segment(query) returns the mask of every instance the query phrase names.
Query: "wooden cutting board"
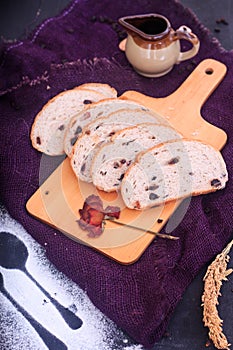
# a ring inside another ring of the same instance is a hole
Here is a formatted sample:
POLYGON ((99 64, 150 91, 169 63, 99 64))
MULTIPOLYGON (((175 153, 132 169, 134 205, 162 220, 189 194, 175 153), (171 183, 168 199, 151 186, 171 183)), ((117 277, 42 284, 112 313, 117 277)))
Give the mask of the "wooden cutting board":
MULTIPOLYGON (((131 210, 125 207, 120 195, 116 193, 106 193, 97 190, 93 185, 77 180, 70 166, 68 157, 62 163, 31 197, 26 206, 30 214, 52 226, 57 228, 66 235, 82 244, 89 246, 107 256, 123 264, 130 264, 138 260, 145 250, 154 239, 154 234, 144 232, 150 230, 158 233, 165 224, 182 201, 171 202, 161 207, 142 211, 131 210), (97 194, 104 201, 104 206, 111 205, 120 206, 121 210, 120 221, 126 224, 142 228, 138 230, 125 226, 120 226, 112 222, 107 221, 103 234, 97 238, 89 238, 86 231, 81 230, 76 222, 79 218, 78 210, 83 207, 84 200, 91 194, 97 194)), ((119 98, 135 100, 139 102, 165 117, 167 121, 187 138, 192 139, 198 139, 210 144, 220 151, 227 139, 226 132, 206 122, 201 115, 201 109, 204 103, 222 80, 226 73, 225 65, 213 59, 208 59, 201 62, 179 88, 169 96, 162 98, 153 98, 134 91, 127 91, 119 98)), ((43 159, 42 155, 40 172, 43 172, 43 159)))

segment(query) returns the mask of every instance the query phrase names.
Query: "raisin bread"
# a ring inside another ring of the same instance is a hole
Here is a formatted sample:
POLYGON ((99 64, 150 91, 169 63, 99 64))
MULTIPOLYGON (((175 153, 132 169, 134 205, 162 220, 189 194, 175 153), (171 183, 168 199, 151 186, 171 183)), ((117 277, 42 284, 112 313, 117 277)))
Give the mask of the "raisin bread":
POLYGON ((46 103, 42 110, 37 115, 32 126, 31 133, 31 141, 34 148, 49 155, 59 155, 64 154, 64 136, 69 120, 76 114, 88 105, 92 103, 107 98, 101 93, 93 90, 83 89, 74 89, 65 91, 60 93, 46 103))
POLYGON ((105 117, 110 114, 118 110, 123 109, 137 109, 148 110, 147 108, 140 104, 136 102, 130 100, 126 100, 114 98, 109 98, 111 99, 106 99, 92 104, 80 112, 71 119, 67 128, 64 139, 64 149, 66 154, 70 157, 71 155, 72 148, 75 143, 82 132, 83 128, 88 124, 96 119, 101 117, 105 117))
POLYGON ((111 141, 101 146, 93 160, 91 170, 93 183, 98 189, 110 192, 119 189, 122 180, 126 171, 132 162, 134 161, 137 154, 142 151, 157 145, 163 142, 180 139, 181 135, 174 129, 165 125, 158 125, 150 123, 144 123, 118 131, 115 135, 112 136, 111 141))
POLYGON ((88 182, 92 182, 91 169, 92 161, 99 147, 102 143, 107 142, 116 131, 126 128, 127 126, 134 125, 145 122, 160 123, 165 122, 164 118, 150 111, 144 111, 140 109, 136 110, 123 109, 112 113, 107 117, 99 118, 88 125, 76 142, 72 150, 71 157, 71 165, 77 177, 82 180, 88 182))
POLYGON ((220 152, 208 145, 196 140, 181 140, 159 145, 139 154, 136 161, 129 168, 126 172, 121 185, 121 192, 124 202, 128 208, 137 209, 144 209, 149 207, 161 205, 169 201, 191 196, 212 192, 224 188, 228 178, 226 166, 220 152))

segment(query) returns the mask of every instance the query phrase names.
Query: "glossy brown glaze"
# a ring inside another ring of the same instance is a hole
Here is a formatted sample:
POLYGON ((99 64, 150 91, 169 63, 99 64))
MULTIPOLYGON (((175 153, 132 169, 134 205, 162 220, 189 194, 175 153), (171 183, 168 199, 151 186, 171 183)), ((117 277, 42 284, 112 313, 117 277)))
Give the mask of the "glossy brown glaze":
POLYGON ((164 35, 163 38, 153 39, 154 40, 151 39, 147 40, 142 38, 142 37, 135 33, 132 33, 131 35, 135 43, 140 47, 146 49, 155 50, 165 48, 169 46, 174 40, 175 37, 174 32, 171 28, 169 32, 169 33, 164 35))

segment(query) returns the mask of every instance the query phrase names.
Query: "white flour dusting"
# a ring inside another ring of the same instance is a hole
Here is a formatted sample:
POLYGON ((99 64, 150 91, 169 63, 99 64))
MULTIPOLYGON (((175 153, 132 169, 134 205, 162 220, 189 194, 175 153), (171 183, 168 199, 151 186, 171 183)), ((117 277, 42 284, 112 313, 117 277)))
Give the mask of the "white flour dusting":
MULTIPOLYGON (((16 270, 12 270, 0 267, 0 271, 3 276, 5 288, 14 300, 41 325, 66 345, 68 350, 143 350, 142 345, 134 345, 130 339, 111 321, 96 308, 82 289, 55 268, 47 259, 44 254, 43 248, 25 231, 21 225, 14 220, 0 206, 0 242, 1 240, 1 232, 7 232, 13 234, 24 242, 27 247, 29 254, 26 265, 28 271, 50 295, 60 303, 74 312, 83 322, 82 326, 77 330, 73 330, 68 326, 55 307, 51 302, 31 280, 22 271, 16 270)), ((0 320, 0 349, 5 350, 46 350, 48 348, 35 330, 27 320, 8 299, 4 294, 0 293, 0 303, 1 307, 0 320)), ((52 348, 49 350, 60 350, 57 348, 52 348)))

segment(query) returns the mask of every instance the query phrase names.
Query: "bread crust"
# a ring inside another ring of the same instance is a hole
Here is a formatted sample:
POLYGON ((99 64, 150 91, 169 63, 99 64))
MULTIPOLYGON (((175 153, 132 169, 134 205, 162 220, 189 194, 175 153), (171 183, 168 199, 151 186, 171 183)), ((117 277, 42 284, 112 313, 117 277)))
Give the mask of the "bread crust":
POLYGON ((104 95, 108 98, 117 98, 117 90, 108 84, 104 83, 101 83, 94 82, 90 83, 85 83, 74 88, 77 89, 85 89, 98 91, 104 95))

